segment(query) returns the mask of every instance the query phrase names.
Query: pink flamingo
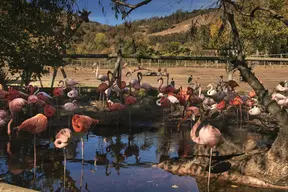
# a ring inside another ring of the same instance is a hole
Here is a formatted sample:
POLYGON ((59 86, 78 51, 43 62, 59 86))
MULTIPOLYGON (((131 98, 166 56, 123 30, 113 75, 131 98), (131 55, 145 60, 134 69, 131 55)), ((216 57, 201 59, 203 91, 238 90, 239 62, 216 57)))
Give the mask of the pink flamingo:
POLYGON ((8 121, 9 117, 8 112, 4 110, 0 110, 0 127, 2 127, 6 125, 8 121))
POLYGON ((23 122, 17 127, 14 129, 18 132, 17 133, 22 130, 22 131, 26 131, 32 133, 34 136, 34 180, 36 176, 36 134, 39 134, 47 129, 47 127, 48 121, 46 116, 40 113, 36 115, 28 119, 27 119, 23 122))
POLYGON ((198 144, 203 145, 210 147, 209 167, 208 184, 208 192, 209 192, 210 183, 210 179, 211 165, 212 157, 213 147, 217 146, 222 140, 223 139, 221 133, 217 128, 213 126, 208 124, 208 125, 202 127, 199 132, 199 136, 197 137, 196 135, 196 131, 200 125, 201 124, 202 114, 201 115, 197 122, 194 124, 190 133, 191 140, 198 144))
MULTIPOLYGON (((72 126, 75 132, 79 132, 84 133, 84 134, 88 132, 89 128, 91 128, 91 125, 95 125, 99 123, 99 120, 91 118, 91 117, 83 115, 79 115, 77 114, 73 116, 72 121, 72 126)), ((84 159, 84 142, 82 137, 81 136, 82 150, 82 162, 84 159)))
POLYGON ((16 98, 9 102, 9 109, 11 114, 11 118, 8 124, 7 129, 7 133, 10 137, 11 131, 11 125, 14 119, 15 118, 16 118, 17 113, 19 113, 24 107, 28 102, 25 99, 21 98, 16 98))
POLYGON ((152 86, 148 83, 145 82, 141 84, 141 82, 143 78, 143 75, 140 71, 139 73, 138 71, 137 76, 139 76, 139 84, 142 86, 140 87, 146 90, 144 91, 150 91, 152 88, 152 86))
POLYGON ((285 108, 288 107, 288 96, 287 98, 277 101, 278 105, 282 106, 281 107, 281 108, 285 108))
POLYGON ((58 148, 65 148, 68 144, 68 140, 70 139, 72 134, 70 129, 66 128, 65 129, 61 129, 57 134, 55 137, 56 138, 54 142, 55 147, 58 148))
POLYGON ((73 113, 77 108, 78 110, 79 106, 77 103, 77 100, 73 100, 72 102, 68 102, 63 105, 64 110, 69 112, 68 125, 70 128, 70 123, 71 113, 73 113))
POLYGON ((103 82, 99 85, 98 86, 98 90, 100 93, 99 99, 100 101, 102 97, 103 99, 103 105, 104 103, 104 95, 106 90, 110 87, 111 87, 112 80, 113 74, 111 71, 108 71, 107 74, 108 80, 108 84, 104 82, 103 82))
POLYGON ((59 148, 64 148, 64 152, 63 150, 64 156, 64 188, 65 190, 65 185, 66 181, 65 176, 66 178, 66 153, 65 148, 68 144, 68 142, 72 135, 71 130, 67 128, 63 129, 61 129, 57 134, 55 137, 56 138, 54 142, 55 147, 61 149, 59 148))
POLYGON ((128 105, 129 107, 129 123, 131 129, 131 107, 131 106, 135 104, 137 101, 136 97, 132 96, 131 89, 132 85, 130 81, 129 85, 130 83, 129 93, 130 91, 129 95, 125 98, 125 105, 128 105))
POLYGON ((48 94, 45 92, 39 92, 36 94, 38 98, 39 99, 43 101, 47 102, 51 99, 53 98, 48 94))
POLYGON ((200 111, 198 107, 192 106, 188 107, 185 108, 186 113, 185 117, 182 118, 178 124, 177 128, 179 132, 181 124, 181 123, 185 121, 189 118, 192 118, 193 121, 195 121, 195 117, 199 116, 200 115, 200 111))
POLYGON ((119 112, 125 109, 125 106, 123 104, 119 103, 115 103, 110 100, 107 101, 108 111, 113 112, 117 112, 117 126, 118 128, 119 118, 119 112))
POLYGON ((166 94, 167 92, 167 86, 165 85, 163 85, 164 80, 163 79, 161 76, 157 81, 159 82, 159 88, 158 89, 160 93, 166 94))

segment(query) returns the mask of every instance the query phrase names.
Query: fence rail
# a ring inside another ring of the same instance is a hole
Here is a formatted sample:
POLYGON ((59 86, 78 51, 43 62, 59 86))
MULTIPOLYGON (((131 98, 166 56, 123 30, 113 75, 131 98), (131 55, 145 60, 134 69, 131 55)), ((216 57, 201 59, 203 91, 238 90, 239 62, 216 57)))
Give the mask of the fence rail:
MULTIPOLYGON (((211 56, 153 56, 133 55, 123 55, 123 58, 132 59, 143 59, 162 60, 186 60, 205 61, 229 61, 229 57, 211 56)), ((99 59, 103 58, 110 59, 117 58, 117 55, 101 54, 66 54, 62 56, 65 58, 77 59, 82 58, 99 59)), ((253 56, 255 57, 246 57, 247 62, 248 61, 257 61, 276 62, 288 62, 288 58, 284 58, 266 57, 257 57, 253 56)))
MULTIPOLYGON (((137 66, 139 65, 147 67, 160 67, 164 66, 171 67, 200 67, 223 68, 228 61, 229 63, 229 58, 225 57, 213 56, 154 56, 132 55, 123 55, 123 57, 128 64, 132 66, 137 66)), ((72 66, 77 65, 83 67, 91 67, 94 62, 99 64, 105 68, 109 68, 114 66, 117 57, 116 55, 102 54, 68 54, 63 56, 63 57, 71 60, 67 62, 72 66)), ((258 65, 271 66, 273 67, 274 65, 287 66, 288 64, 288 58, 263 57, 247 57, 246 60, 249 65, 254 66, 258 65)))

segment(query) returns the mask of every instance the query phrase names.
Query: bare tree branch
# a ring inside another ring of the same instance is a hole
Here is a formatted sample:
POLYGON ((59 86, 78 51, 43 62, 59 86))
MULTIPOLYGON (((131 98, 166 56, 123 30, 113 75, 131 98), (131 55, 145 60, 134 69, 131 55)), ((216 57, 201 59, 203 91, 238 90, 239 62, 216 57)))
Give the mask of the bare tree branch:
POLYGON ((126 18, 131 12, 139 7, 140 7, 147 4, 151 2, 153 0, 144 0, 134 5, 135 4, 130 4, 122 1, 120 0, 110 0, 117 5, 123 6, 129 8, 130 8, 122 17, 122 19, 126 18))
POLYGON ((287 19, 283 16, 279 14, 273 10, 267 8, 263 8, 258 6, 258 7, 255 8, 251 13, 251 17, 254 17, 256 12, 257 11, 262 10, 260 11, 265 11, 270 13, 272 18, 276 19, 282 22, 288 27, 288 19, 287 19))
POLYGON ((270 9, 258 6, 259 7, 254 8, 250 14, 248 13, 243 12, 243 6, 242 6, 231 0, 224 0, 224 2, 228 3, 234 7, 236 11, 245 16, 247 16, 253 18, 255 17, 255 13, 258 11, 265 11, 270 13, 272 18, 278 20, 282 22, 287 26, 288 26, 288 19, 287 19, 283 16, 279 14, 275 11, 270 9))

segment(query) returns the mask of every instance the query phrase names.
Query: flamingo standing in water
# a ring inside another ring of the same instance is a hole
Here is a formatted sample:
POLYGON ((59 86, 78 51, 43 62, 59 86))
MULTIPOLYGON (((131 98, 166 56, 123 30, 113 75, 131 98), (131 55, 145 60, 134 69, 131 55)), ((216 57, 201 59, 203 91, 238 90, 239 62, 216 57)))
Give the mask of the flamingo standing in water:
POLYGON ((132 97, 131 89, 132 85, 130 81, 129 86, 129 94, 125 99, 125 105, 128 105, 129 107, 129 125, 131 129, 131 109, 132 111, 131 106, 134 105, 137 101, 137 100, 133 95, 132 97))
POLYGON ((79 106, 77 103, 77 100, 73 100, 72 102, 68 102, 63 105, 64 110, 68 111, 69 112, 68 125, 70 128, 70 119, 71 113, 73 113, 77 108, 78 110, 79 106))
POLYGON ((104 95, 106 90, 110 88, 112 84, 111 85, 112 81, 113 73, 110 71, 108 71, 107 74, 108 80, 108 84, 104 82, 103 82, 99 85, 98 86, 98 90, 100 93, 99 99, 100 101, 102 97, 103 99, 103 105, 104 103, 104 95))
POLYGON ((108 111, 112 112, 116 111, 114 112, 117 112, 117 128, 118 126, 119 116, 119 112, 125 109, 125 106, 123 104, 119 103, 115 103, 110 100, 107 101, 108 111))
MULTIPOLYGON (((94 125, 98 124, 99 120, 91 118, 91 117, 83 115, 82 115, 77 114, 73 116, 72 121, 72 126, 75 132, 87 133, 89 128, 92 126, 90 125, 94 125)), ((82 162, 84 158, 84 144, 83 137, 81 137, 82 149, 82 162)))
POLYGON ((201 124, 202 114, 198 120, 193 126, 191 130, 190 135, 191 139, 196 143, 201 145, 205 145, 209 147, 210 149, 209 165, 208 182, 208 192, 209 192, 210 188, 210 181, 211 165, 212 157, 213 147, 217 146, 222 140, 223 139, 222 136, 221 132, 215 127, 209 124, 202 127, 201 128, 199 132, 199 136, 196 136, 196 132, 200 125, 201 124))
POLYGON ((21 98, 16 98, 9 102, 9 109, 11 114, 11 118, 8 124, 7 129, 7 133, 10 137, 11 131, 11 125, 14 119, 19 112, 22 111, 22 110, 27 103, 28 103, 25 99, 21 98))
POLYGON ((24 121, 17 127, 14 129, 18 132, 17 133, 20 131, 26 131, 32 133, 34 136, 34 178, 35 180, 36 172, 36 134, 39 134, 47 129, 47 127, 48 121, 46 116, 40 113, 24 121))

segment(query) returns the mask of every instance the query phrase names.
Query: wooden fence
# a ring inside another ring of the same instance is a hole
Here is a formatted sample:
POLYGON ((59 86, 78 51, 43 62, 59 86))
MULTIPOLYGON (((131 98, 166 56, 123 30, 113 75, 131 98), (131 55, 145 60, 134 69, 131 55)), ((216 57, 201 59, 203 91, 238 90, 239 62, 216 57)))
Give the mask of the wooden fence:
MULTIPOLYGON (((131 66, 137 66, 141 65, 143 67, 193 67, 197 68, 202 67, 209 68, 207 67, 216 68, 224 68, 226 63, 229 62, 229 58, 214 56, 150 56, 128 55, 124 55, 123 57, 125 61, 131 66)), ((68 54, 63 56, 65 57, 67 63, 74 66, 81 67, 91 67, 95 63, 99 64, 103 68, 112 68, 114 65, 117 58, 117 55, 99 54, 68 54)), ((288 66, 288 58, 263 57, 247 57, 246 59, 249 65, 254 66, 259 65, 263 65, 266 67, 272 67, 276 65, 284 66, 288 66)))

